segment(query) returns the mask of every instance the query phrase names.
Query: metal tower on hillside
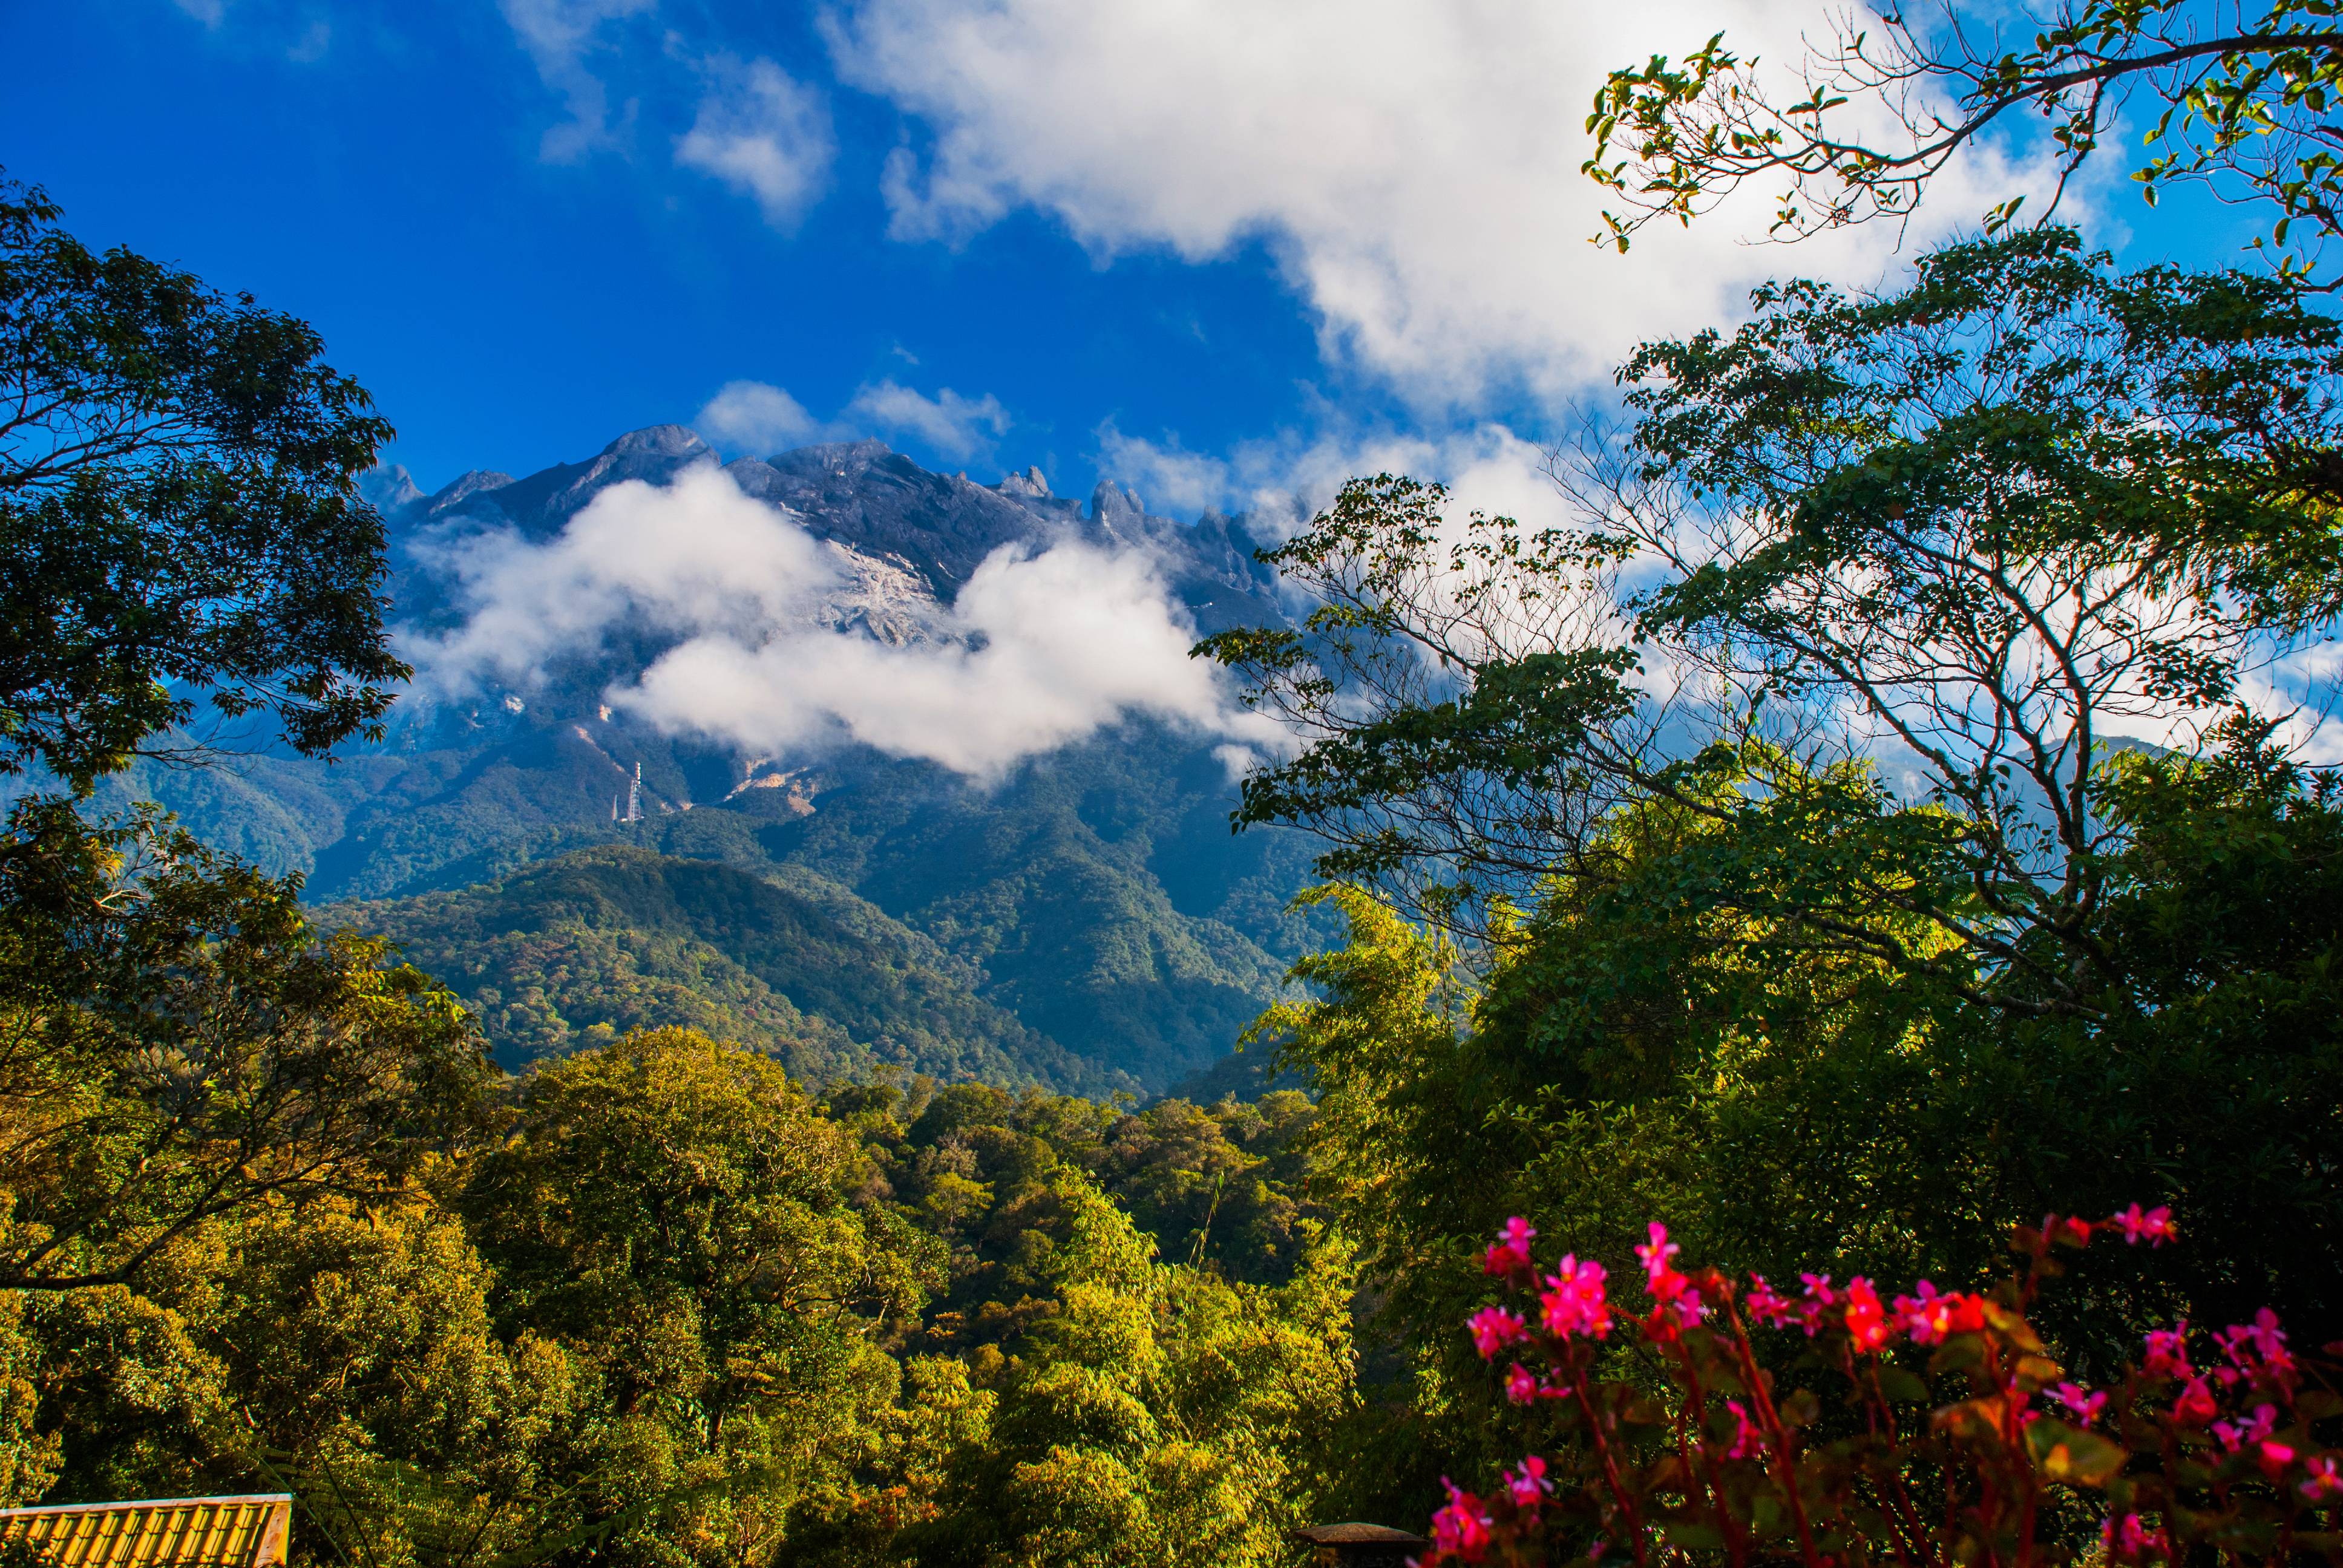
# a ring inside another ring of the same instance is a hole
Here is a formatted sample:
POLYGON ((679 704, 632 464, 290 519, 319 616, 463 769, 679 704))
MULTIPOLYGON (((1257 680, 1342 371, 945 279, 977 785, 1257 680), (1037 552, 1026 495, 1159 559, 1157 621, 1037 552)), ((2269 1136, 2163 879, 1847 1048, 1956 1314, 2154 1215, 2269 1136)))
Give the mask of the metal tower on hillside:
POLYGON ((614 795, 612 809, 612 821, 617 822, 637 822, 642 820, 641 799, 641 765, 639 761, 635 765, 633 777, 624 799, 626 803, 621 815, 619 798, 614 795))

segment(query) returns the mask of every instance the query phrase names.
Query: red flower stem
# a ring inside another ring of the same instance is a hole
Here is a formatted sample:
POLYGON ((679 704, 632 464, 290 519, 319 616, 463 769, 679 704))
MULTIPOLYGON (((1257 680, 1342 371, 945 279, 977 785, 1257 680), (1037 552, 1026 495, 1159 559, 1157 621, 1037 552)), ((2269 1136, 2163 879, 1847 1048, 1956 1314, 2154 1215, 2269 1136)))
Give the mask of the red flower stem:
MULTIPOLYGON (((1700 1450, 1706 1474, 1706 1483, 1731 1565, 1739 1568, 1747 1559, 1746 1546, 1736 1521, 1733 1517, 1711 1446, 1705 1440, 1705 1395, 1688 1346, 1679 1338, 1676 1353, 1684 1372, 1694 1428, 1704 1433, 1700 1450)), ((1690 1474, 1694 1468, 1690 1454, 1685 1450, 1683 1416, 1680 1411, 1676 1424, 1679 1452, 1690 1474)))
POLYGON ((1616 1504, 1628 1523, 1631 1549, 1638 1568, 1646 1568, 1647 1553, 1644 1529, 1639 1513, 1624 1485, 1599 1416, 1586 1392, 1584 1369, 1578 1369, 1573 1380, 1573 1392, 1588 1423, 1607 1483, 1616 1504))
MULTIPOLYGON (((1885 1473, 1895 1507, 1889 1513, 1897 1531, 1896 1555, 1909 1568, 1918 1568, 1914 1556, 1924 1548, 1925 1531, 1920 1523, 1916 1504, 1906 1487, 1901 1465, 1891 1462, 1885 1473)), ((1893 1461, 1894 1446, 1900 1443, 1900 1429, 1879 1381, 1877 1357, 1872 1359, 1869 1369, 1870 1392, 1885 1421, 1893 1461)))
POLYGON ((1793 1447, 1771 1393, 1770 1384, 1755 1362, 1754 1351, 1735 1302, 1728 1299, 1725 1306, 1743 1377, 1758 1406, 1767 1439, 1767 1445, 1798 1534, 1802 1562, 1809 1568, 1826 1568, 1815 1544, 1811 1525, 1799 1491, 1793 1447))

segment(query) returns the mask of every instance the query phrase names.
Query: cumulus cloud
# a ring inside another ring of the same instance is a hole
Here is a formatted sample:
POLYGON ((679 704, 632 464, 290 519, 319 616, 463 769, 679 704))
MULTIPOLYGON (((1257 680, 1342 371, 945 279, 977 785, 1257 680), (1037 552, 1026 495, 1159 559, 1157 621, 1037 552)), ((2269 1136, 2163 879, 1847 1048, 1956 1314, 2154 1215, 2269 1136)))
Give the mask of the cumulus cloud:
POLYGON ((708 85, 691 129, 676 142, 676 163, 713 176, 757 201, 769 225, 790 229, 822 192, 837 149, 829 107, 820 94, 791 77, 768 58, 747 61, 719 55, 706 66, 708 85))
POLYGON ((971 398, 947 387, 931 396, 888 378, 861 386, 830 421, 817 420, 786 389, 766 383, 744 379, 726 383, 695 417, 694 427, 713 444, 730 452, 766 455, 795 446, 880 434, 910 440, 938 457, 963 461, 987 453, 1014 422, 1007 408, 991 394, 971 398))
MULTIPOLYGON (((1759 190, 1688 230, 1650 231, 1625 257, 1594 247, 1602 193, 1578 172, 1588 151, 1584 107, 1610 66, 1694 46, 1722 27, 1745 54, 1785 55, 1815 15, 1810 0, 1662 0, 1648 5, 1531 5, 1522 0, 1305 0, 1268 7, 1236 0, 1122 6, 1087 0, 850 0, 829 25, 840 76, 895 102, 932 133, 925 146, 898 149, 885 169, 884 192, 900 237, 959 239, 1024 206, 1052 215, 1102 256, 1153 247, 1200 262, 1263 240, 1321 322, 1325 349, 1383 375, 1420 401, 1473 400, 1505 381, 1551 395, 1598 377, 1635 339, 1739 313, 1751 282, 1782 269, 1875 281, 1899 236, 1873 225, 1788 251, 1739 243, 1765 230, 1772 192, 1759 190)), ((1997 166, 1981 182, 1966 165, 1939 182, 1929 221, 1971 219, 2014 182, 1997 166)))
POLYGON ((1101 473, 1153 498, 1162 511, 1183 517, 1228 503, 1234 489, 1231 464, 1218 457, 1186 449, 1172 433, 1161 443, 1124 434, 1111 417, 1098 427, 1099 464, 1101 473))
POLYGON ((901 648, 849 633, 782 632, 754 645, 723 635, 694 638, 667 654, 612 700, 665 728, 709 735, 747 749, 787 751, 840 734, 891 754, 925 758, 974 778, 995 778, 1022 758, 1055 749, 1129 714, 1142 714, 1266 743, 1276 739, 1264 721, 1227 703, 1212 668, 1187 657, 1195 632, 1174 610, 1152 564, 1136 553, 1113 554, 1067 542, 1033 556, 1006 546, 980 565, 949 609, 950 638, 901 648))
POLYGON ((744 495, 719 467, 704 463, 687 470, 664 490, 633 480, 603 490, 552 540, 535 544, 507 529, 470 536, 441 548, 437 564, 453 576, 469 612, 464 625, 443 635, 408 638, 404 644, 425 688, 450 695, 469 694, 486 681, 529 685, 559 656, 598 648, 611 628, 632 617, 662 632, 752 636, 756 628, 782 622, 838 580, 839 569, 819 542, 772 508, 744 495))
POLYGON ((993 439, 1006 432, 1011 422, 1007 410, 991 393, 973 400, 946 387, 931 397, 890 378, 860 387, 841 416, 841 419, 861 421, 880 429, 911 435, 939 453, 957 458, 971 457, 990 449, 993 439))
POLYGON ((1513 518, 1533 527, 1556 526, 1564 520, 1564 501, 1547 472, 1547 451, 1498 421, 1436 432, 1354 429, 1334 423, 1310 434, 1292 430, 1239 444, 1226 456, 1188 450, 1169 435, 1161 442, 1126 434, 1110 420, 1098 430, 1101 475, 1130 484, 1182 516, 1209 508, 1249 513, 1256 533, 1272 533, 1287 518, 1297 524, 1329 503, 1347 478, 1387 471, 1444 483, 1452 493, 1451 512, 1459 522, 1474 510, 1513 518))
POLYGON ((759 752, 799 753, 851 740, 984 779, 1130 715, 1144 715, 1184 725, 1233 745, 1276 746, 1274 727, 1229 702, 1213 668, 1186 657, 1195 636, 1148 557, 1069 542, 1037 553, 1007 546, 982 561, 950 607, 932 607, 930 636, 885 643, 843 617, 824 614, 825 599, 857 591, 854 557, 810 535, 788 513, 748 498, 712 463, 688 470, 665 489, 630 481, 603 491, 553 539, 535 544, 508 532, 491 533, 444 550, 468 616, 455 631, 403 640, 425 688, 456 697, 494 682, 526 687, 561 656, 595 651, 620 624, 642 624, 674 636, 673 646, 637 677, 612 686, 604 700, 670 732, 690 732, 759 752))
POLYGON ((820 439, 825 430, 791 395, 779 387, 751 380, 737 380, 726 383, 694 418, 693 428, 712 444, 727 451, 769 454, 820 439))
POLYGON ((540 142, 540 158, 550 163, 570 163, 612 140, 607 84, 586 65, 588 55, 597 47, 603 25, 652 11, 658 0, 499 0, 500 10, 546 85, 561 95, 569 117, 545 131, 540 142))

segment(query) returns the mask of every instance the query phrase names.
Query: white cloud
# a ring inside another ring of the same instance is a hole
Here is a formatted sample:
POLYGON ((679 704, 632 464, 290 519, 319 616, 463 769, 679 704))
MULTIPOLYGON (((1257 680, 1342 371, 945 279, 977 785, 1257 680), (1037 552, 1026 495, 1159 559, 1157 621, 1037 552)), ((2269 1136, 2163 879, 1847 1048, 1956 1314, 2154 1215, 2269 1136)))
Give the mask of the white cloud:
POLYGON ((1111 417, 1098 427, 1099 465, 1101 475, 1126 485, 1151 498, 1157 511, 1183 518, 1231 501, 1235 487, 1230 465, 1224 459, 1185 448, 1172 433, 1161 443, 1125 435, 1111 417))
POLYGON ((1021 759, 1065 745, 1129 714, 1146 714, 1211 732, 1274 743, 1265 721, 1228 703, 1211 668, 1187 657, 1195 631, 1176 615, 1151 563, 1136 553, 1113 554, 1070 542, 1032 556, 1006 546, 981 563, 948 609, 950 638, 894 647, 860 635, 786 631, 756 644, 720 635, 692 639, 666 655, 611 700, 667 729, 705 734, 749 750, 787 752, 840 735, 898 756, 922 757, 974 778, 996 778, 1021 759))
POLYGON ((1564 520, 1564 504, 1546 470, 1547 451, 1495 421, 1434 434, 1349 429, 1334 424, 1310 437, 1292 431, 1238 445, 1227 457, 1191 451, 1168 436, 1161 443, 1126 435, 1111 421, 1099 429, 1101 475, 1131 485, 1162 504, 1156 508, 1184 516, 1211 507, 1250 513, 1257 529, 1286 517, 1299 521, 1329 504, 1346 479, 1386 472, 1443 482, 1451 489, 1453 516, 1459 523, 1473 510, 1512 517, 1532 527, 1557 526, 1564 520))
POLYGON ((693 419, 693 428, 712 444, 726 450, 764 456, 818 440, 826 431, 790 394, 778 387, 749 379, 727 382, 693 419))
MULTIPOLYGON (((1423 404, 1474 399, 1513 377, 1549 396, 1600 377, 1632 341, 1739 314, 1751 282, 1785 269, 1875 281, 1899 236, 1875 225, 1788 251, 1739 243, 1765 227, 1770 189, 1683 230, 1650 231, 1625 257, 1590 246, 1603 194, 1584 176, 1585 106, 1607 69, 1660 50, 1679 55, 1723 26, 1744 53, 1794 51, 1795 31, 1817 17, 1810 0, 1666 0, 1630 6, 1494 0, 1298 0, 1267 7, 1244 0, 1102 5, 1094 0, 850 0, 829 28, 841 78, 890 97, 933 133, 924 151, 897 150, 883 186, 899 236, 960 238, 1023 206, 1051 214, 1101 256, 1156 247, 1201 262, 1260 238, 1320 318, 1325 351, 1368 367, 1423 404)), ((1958 170, 1938 183, 1930 221, 1972 220, 2007 181, 1966 184, 1958 170)))
POLYGON ((176 7, 208 28, 217 28, 224 19, 226 0, 174 0, 176 7))
POLYGON ((790 77, 769 59, 741 60, 719 55, 705 67, 709 85, 690 130, 677 141, 676 163, 709 174, 758 200, 768 222, 777 228, 790 228, 822 193, 837 149, 829 108, 820 94, 790 77))
POLYGON ((644 14, 653 9, 658 0, 499 0, 499 8, 547 86, 562 95, 569 118, 546 130, 540 141, 540 158, 552 163, 570 162, 611 141, 608 86, 585 65, 604 24, 644 14))
POLYGON ((727 628, 742 636, 787 618, 839 579, 838 568, 818 542, 776 510, 747 497, 711 462, 689 468, 664 490, 633 480, 603 490, 551 540, 536 545, 506 529, 471 536, 444 548, 438 564, 454 574, 469 614, 465 625, 443 635, 408 638, 402 642, 424 688, 447 695, 468 695, 486 681, 528 684, 561 655, 593 650, 615 624, 634 616, 664 631, 699 633, 727 628))
POLYGON ((889 643, 826 609, 826 598, 854 593, 855 557, 807 533, 789 514, 747 498, 718 467, 699 465, 663 489, 631 481, 602 492, 552 540, 535 544, 501 531, 447 550, 469 618, 454 632, 402 639, 426 689, 457 698, 492 683, 527 686, 563 655, 592 654, 620 624, 644 623, 679 639, 637 678, 614 685, 604 699, 671 732, 693 732, 762 753, 804 752, 850 739, 984 779, 1130 715, 1151 715, 1237 744, 1276 749, 1274 727, 1229 701, 1213 668, 1187 657, 1194 634, 1147 556, 1067 542, 1037 554, 1005 546, 980 564, 950 606, 927 606, 920 638, 889 643))
POLYGON ((1012 422, 1004 406, 991 393, 972 400, 947 387, 932 397, 889 379, 862 387, 840 415, 843 421, 859 419, 877 428, 912 435, 942 456, 965 459, 988 450, 993 439, 1005 432, 1012 422))

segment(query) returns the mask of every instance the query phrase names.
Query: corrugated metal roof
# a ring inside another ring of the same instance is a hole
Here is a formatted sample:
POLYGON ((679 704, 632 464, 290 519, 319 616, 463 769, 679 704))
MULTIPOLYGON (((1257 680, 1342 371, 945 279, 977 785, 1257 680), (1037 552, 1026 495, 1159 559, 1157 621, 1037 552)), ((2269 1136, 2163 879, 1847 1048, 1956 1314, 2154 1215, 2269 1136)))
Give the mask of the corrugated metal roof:
POLYGON ((283 1493, 125 1502, 0 1511, 0 1539, 21 1540, 35 1548, 54 1568, 276 1568, 286 1562, 290 1523, 291 1496, 283 1493))

